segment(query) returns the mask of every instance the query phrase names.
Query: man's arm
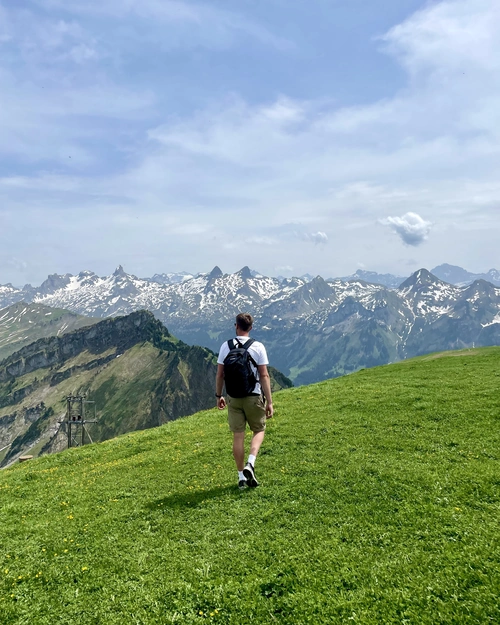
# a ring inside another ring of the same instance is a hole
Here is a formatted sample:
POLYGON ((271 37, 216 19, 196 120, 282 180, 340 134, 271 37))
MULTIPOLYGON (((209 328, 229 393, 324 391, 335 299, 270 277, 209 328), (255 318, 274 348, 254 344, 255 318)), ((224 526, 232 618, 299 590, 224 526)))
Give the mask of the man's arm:
POLYGON ((270 419, 273 415, 273 407, 271 390, 270 377, 268 372, 267 365, 258 365, 259 380, 266 399, 266 417, 270 419))
POLYGON ((222 395, 223 388, 224 384, 224 366, 220 364, 217 365, 216 382, 216 395, 221 397, 217 397, 217 407, 220 409, 224 409, 226 405, 225 399, 222 395))

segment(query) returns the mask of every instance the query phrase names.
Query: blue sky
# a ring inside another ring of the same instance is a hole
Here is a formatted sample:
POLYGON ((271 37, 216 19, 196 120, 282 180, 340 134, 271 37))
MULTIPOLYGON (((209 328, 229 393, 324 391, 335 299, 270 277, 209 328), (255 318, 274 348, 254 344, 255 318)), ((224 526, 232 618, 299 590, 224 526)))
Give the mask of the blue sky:
POLYGON ((346 275, 360 268, 401 274, 447 262, 478 272, 500 266, 498 255, 500 196, 500 4, 495 0, 455 0, 424 2, 417 0, 308 0, 245 0, 198 2, 187 0, 0 0, 0 283, 40 283, 48 273, 76 273, 84 268, 107 275, 119 264, 140 277, 168 271, 208 271, 216 264, 229 273, 247 265, 267 275, 346 275))

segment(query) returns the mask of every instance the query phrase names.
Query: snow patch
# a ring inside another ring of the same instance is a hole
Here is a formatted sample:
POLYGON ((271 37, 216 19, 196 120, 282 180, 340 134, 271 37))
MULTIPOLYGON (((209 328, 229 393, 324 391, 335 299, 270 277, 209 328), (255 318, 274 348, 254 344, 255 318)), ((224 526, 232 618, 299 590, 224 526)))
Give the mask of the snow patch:
POLYGON ((500 323, 500 311, 493 319, 491 322, 483 324, 481 324, 482 327, 486 327, 500 323))

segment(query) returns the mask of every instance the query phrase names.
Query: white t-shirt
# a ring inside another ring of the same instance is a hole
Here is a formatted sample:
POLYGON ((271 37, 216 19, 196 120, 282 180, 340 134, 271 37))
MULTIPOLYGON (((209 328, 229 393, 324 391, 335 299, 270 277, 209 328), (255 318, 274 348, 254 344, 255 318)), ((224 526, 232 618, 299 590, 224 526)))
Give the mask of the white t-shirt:
MULTIPOLYGON (((263 344, 255 340, 248 349, 248 353, 258 365, 268 365, 269 363, 266 350, 263 344)), ((224 361, 230 350, 227 341, 221 345, 217 363, 223 365, 224 361)), ((247 336, 239 336, 235 339, 243 344, 252 337, 247 336)), ((257 382, 253 392, 259 394, 261 393, 261 386, 259 382, 257 382)), ((258 372, 251 362, 250 365, 258 381, 258 372)))

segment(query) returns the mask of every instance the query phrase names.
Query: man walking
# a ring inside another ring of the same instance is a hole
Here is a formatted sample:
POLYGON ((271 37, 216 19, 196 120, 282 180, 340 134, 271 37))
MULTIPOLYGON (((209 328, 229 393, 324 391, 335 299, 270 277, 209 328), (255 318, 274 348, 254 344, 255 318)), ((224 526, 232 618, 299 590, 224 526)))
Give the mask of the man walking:
POLYGON ((253 326, 253 317, 247 313, 239 313, 236 318, 236 338, 226 342, 220 347, 216 380, 216 395, 218 408, 222 410, 227 405, 222 393, 226 383, 229 428, 233 434, 233 455, 238 472, 238 485, 240 489, 247 487, 255 487, 259 485, 255 473, 255 461, 265 435, 266 420, 273 416, 273 408, 269 373, 267 369, 268 361, 266 350, 263 344, 250 338, 249 334, 253 326), (244 445, 245 433, 247 424, 253 433, 248 461, 244 464, 245 449, 244 445), (239 380, 232 379, 237 375, 243 375, 248 362, 249 367, 248 382, 242 387, 239 380), (239 392, 239 388, 247 388, 243 392, 239 392), (237 369, 233 366, 238 359, 237 369))

